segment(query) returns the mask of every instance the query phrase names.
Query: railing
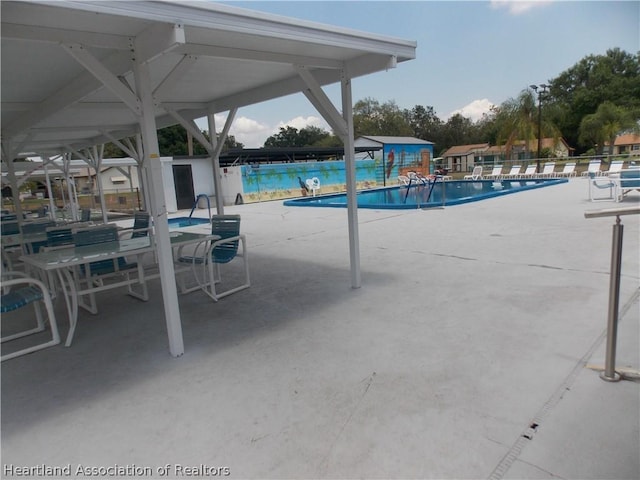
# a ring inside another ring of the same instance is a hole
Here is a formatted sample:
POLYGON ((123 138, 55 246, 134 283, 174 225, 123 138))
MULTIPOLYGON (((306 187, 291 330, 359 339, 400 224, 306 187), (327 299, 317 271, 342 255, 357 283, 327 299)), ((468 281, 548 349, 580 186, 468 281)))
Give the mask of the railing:
POLYGON ((621 271, 623 236, 623 226, 619 217, 625 215, 640 214, 640 207, 628 207, 626 208, 606 209, 594 211, 588 211, 584 213, 586 219, 615 216, 616 220, 613 229, 610 281, 607 332, 607 339, 604 371, 600 375, 603 380, 612 382, 619 381, 622 377, 615 370, 618 319, 619 311, 620 281, 621 271))

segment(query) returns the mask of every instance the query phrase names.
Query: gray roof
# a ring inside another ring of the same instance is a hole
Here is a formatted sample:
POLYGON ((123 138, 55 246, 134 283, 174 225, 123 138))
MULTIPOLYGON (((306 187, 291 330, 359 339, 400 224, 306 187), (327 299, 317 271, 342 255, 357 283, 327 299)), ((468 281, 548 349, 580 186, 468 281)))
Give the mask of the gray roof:
POLYGON ((361 136, 357 138, 362 138, 374 141, 383 144, 416 144, 433 145, 433 142, 428 141, 420 139, 414 137, 398 136, 361 136))

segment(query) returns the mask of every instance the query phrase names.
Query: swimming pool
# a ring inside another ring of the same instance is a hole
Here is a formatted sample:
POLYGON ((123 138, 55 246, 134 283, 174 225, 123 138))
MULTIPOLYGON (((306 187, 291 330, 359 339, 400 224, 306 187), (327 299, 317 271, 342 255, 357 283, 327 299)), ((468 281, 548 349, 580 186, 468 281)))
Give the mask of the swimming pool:
POLYGON ((204 218, 190 217, 177 217, 173 218, 168 218, 168 224, 170 229, 175 228, 180 228, 197 225, 208 224, 210 223, 208 219, 204 218))
MULTIPOLYGON (((561 179, 507 180, 455 181, 437 182, 431 185, 424 185, 398 186, 358 192, 357 197, 358 208, 389 209, 405 209, 426 208, 455 205, 482 200, 489 198, 569 182, 565 177, 561 179)), ((284 205, 291 206, 338 207, 347 207, 346 193, 314 197, 304 197, 284 201, 284 205)))

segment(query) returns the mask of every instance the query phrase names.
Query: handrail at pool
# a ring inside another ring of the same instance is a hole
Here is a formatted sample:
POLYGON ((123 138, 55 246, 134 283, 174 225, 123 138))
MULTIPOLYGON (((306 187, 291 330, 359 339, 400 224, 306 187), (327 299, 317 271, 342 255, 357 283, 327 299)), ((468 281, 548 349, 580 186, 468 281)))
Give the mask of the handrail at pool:
POLYGON ((585 212, 585 219, 594 218, 615 216, 616 218, 613 228, 610 280, 608 313, 607 332, 607 339, 604 371, 600 375, 603 380, 612 382, 620 380, 621 376, 615 370, 616 345, 617 341, 617 329, 619 313, 619 303, 622 257, 623 235, 623 226, 621 222, 620 215, 640 214, 640 207, 634 207, 607 209, 585 212))
POLYGON ((640 214, 640 206, 635 206, 633 207, 618 208, 610 209, 606 209, 587 211, 584 214, 585 218, 594 218, 614 216, 628 215, 633 214, 640 214))

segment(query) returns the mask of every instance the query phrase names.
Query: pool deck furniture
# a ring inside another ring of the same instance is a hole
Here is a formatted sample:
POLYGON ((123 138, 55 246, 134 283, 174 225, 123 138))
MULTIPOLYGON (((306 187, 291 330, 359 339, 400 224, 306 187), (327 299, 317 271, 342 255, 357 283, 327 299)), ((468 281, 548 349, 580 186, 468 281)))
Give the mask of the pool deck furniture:
POLYGON ((483 179, 498 179, 501 177, 502 173, 503 166, 501 165, 495 165, 492 170, 489 174, 483 175, 483 179))
POLYGON ((513 165, 510 170, 510 171, 500 176, 502 177, 499 178, 508 179, 515 179, 520 178, 522 165, 513 165))
POLYGON ((604 201, 609 201, 614 200, 614 190, 616 185, 612 179, 605 179, 598 177, 592 171, 589 175, 589 199, 591 202, 604 201), (598 195, 599 190, 607 192, 607 196, 598 195))
POLYGON ((570 162, 565 164, 562 171, 561 172, 557 172, 555 176, 561 178, 571 177, 575 177, 576 175, 575 169, 576 167, 576 162, 570 162))
POLYGON ((610 163, 609 168, 607 171, 603 171, 602 174, 604 176, 608 176, 612 174, 616 174, 621 172, 623 168, 624 162, 623 160, 612 160, 610 163))
POLYGON ((524 179, 528 178, 530 179, 536 177, 537 165, 534 163, 528 165, 523 173, 521 173, 520 178, 524 178, 524 179))
POLYGON ((35 327, 30 326, 26 328, 3 336, 1 340, 2 343, 20 339, 44 332, 46 326, 43 316, 41 303, 45 308, 51 333, 50 339, 36 341, 37 343, 32 342, 8 353, 6 346, 2 347, 3 352, 0 361, 8 360, 56 345, 60 343, 60 338, 52 302, 48 289, 42 282, 21 272, 7 271, 2 274, 0 282, 0 288, 2 292, 0 303, 0 308, 3 322, 11 320, 11 313, 26 307, 33 306, 35 313, 35 327))
POLYGON ((596 176, 601 176, 602 174, 601 169, 600 171, 601 164, 601 160, 597 159, 594 159, 589 161, 588 167, 586 171, 582 172, 581 176, 586 177, 588 177, 590 173, 592 173, 596 176))
POLYGON ((189 255, 183 252, 184 247, 179 248, 176 255, 178 263, 189 266, 191 270, 195 284, 187 287, 184 274, 178 278, 181 289, 181 293, 189 293, 198 290, 202 291, 216 302, 222 298, 250 287, 250 281, 248 255, 245 235, 240 232, 241 215, 212 215, 211 220, 211 234, 216 240, 207 239, 197 244, 194 252, 189 255), (230 262, 239 257, 243 264, 242 282, 223 291, 216 289, 216 283, 222 283, 220 266, 230 262))
POLYGON ((612 174, 609 178, 614 185, 615 191, 614 195, 617 203, 623 201, 625 195, 634 190, 640 191, 640 167, 631 168, 622 170, 617 174, 612 174))
POLYGON ((475 180, 473 181, 481 180, 482 178, 483 167, 480 165, 475 165, 473 169, 472 174, 468 174, 463 177, 464 180, 475 180))
POLYGON ((537 177, 540 178, 553 178, 555 173, 555 162, 546 162, 543 167, 543 171, 538 174, 537 177))
MULTIPOLYGON (((79 307, 86 309, 91 313, 97 314, 95 303, 90 299, 90 303, 85 303, 83 297, 92 296, 97 293, 118 288, 127 287, 128 294, 143 301, 148 300, 147 281, 160 277, 159 272, 149 272, 143 264, 144 255, 156 249, 152 237, 147 236, 116 241, 112 241, 82 246, 73 246, 19 257, 24 263, 46 274, 55 272, 65 298, 70 328, 64 345, 68 347, 71 345, 77 324, 79 307), (136 257, 137 261, 134 271, 120 279, 112 282, 94 281, 90 278, 90 265, 99 262, 117 261, 127 257, 136 257), (140 286, 140 291, 133 290, 135 286, 140 286)), ((171 246, 175 248, 217 238, 210 235, 190 232, 170 232, 171 246)))

